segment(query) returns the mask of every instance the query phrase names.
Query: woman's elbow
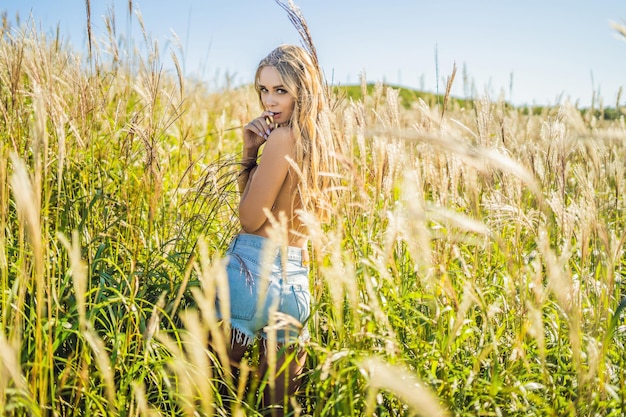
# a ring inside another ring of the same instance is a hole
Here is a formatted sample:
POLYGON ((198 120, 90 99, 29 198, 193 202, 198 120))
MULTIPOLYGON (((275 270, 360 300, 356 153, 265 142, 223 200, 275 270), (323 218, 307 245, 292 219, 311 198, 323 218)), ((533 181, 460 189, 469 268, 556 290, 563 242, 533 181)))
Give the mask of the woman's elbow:
POLYGON ((257 214, 253 213, 249 213, 244 209, 240 208, 239 218, 242 229, 247 233, 253 233, 257 231, 257 230, 261 228, 265 221, 265 216, 261 216, 257 214))
POLYGON ((242 231, 248 234, 252 234, 259 230, 260 226, 258 226, 255 224, 252 225, 243 221, 240 221, 242 231))

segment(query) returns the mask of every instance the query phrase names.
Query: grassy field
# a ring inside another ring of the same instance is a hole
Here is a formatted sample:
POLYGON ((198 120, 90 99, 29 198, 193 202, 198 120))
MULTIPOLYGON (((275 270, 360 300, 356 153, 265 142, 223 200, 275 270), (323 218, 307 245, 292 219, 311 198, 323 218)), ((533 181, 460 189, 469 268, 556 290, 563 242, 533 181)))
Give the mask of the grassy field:
MULTIPOLYGON (((340 196, 330 222, 311 219, 313 317, 309 323, 312 335, 303 387, 293 414, 301 416, 620 416, 626 414, 626 329, 623 312, 626 227, 626 128, 621 110, 608 121, 598 109, 580 110, 569 104, 529 112, 486 97, 422 99, 379 84, 353 91, 335 90, 331 127, 343 146, 340 196)), ((212 301, 223 277, 222 253, 237 229, 236 159, 241 146, 240 126, 260 111, 252 87, 212 91, 203 83, 161 71, 158 53, 124 55, 110 40, 85 59, 57 39, 3 19, 0 42, 0 414, 12 416, 167 416, 228 415, 217 389, 223 379, 216 355, 207 350, 207 337, 219 338, 212 301)), ((227 396, 238 398, 234 415, 263 415, 254 388, 266 382, 255 379, 255 352, 251 352, 240 383, 227 396)))

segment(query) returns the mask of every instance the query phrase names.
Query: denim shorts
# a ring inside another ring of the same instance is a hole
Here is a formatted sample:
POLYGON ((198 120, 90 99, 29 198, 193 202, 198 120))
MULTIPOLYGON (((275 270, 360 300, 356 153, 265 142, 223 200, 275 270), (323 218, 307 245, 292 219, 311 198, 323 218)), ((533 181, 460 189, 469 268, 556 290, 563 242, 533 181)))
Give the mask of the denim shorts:
MULTIPOLYGON (((226 253, 228 258, 227 271, 230 299, 230 325, 233 332, 232 340, 244 345, 250 345, 258 335, 267 341, 268 335, 266 327, 270 322, 270 314, 275 311, 291 316, 286 320, 280 320, 276 327, 276 341, 281 344, 292 343, 297 341, 306 342, 310 338, 306 322, 311 312, 311 296, 308 277, 308 257, 306 251, 301 248, 287 246, 285 260, 280 248, 276 248, 269 258, 264 252, 264 248, 271 246, 268 238, 256 235, 241 233, 232 241, 226 253), (264 257, 272 260, 272 264, 263 267, 262 262, 264 257)), ((217 304, 217 312, 221 317, 219 298, 217 304)))

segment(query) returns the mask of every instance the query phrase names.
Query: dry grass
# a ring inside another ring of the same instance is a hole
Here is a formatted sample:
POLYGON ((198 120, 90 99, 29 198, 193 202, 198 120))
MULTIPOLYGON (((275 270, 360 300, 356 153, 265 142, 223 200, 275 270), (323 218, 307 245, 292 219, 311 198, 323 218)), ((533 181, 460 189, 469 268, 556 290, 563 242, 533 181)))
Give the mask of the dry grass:
MULTIPOLYGON (((293 415, 622 415, 626 407, 622 278, 624 274, 626 128, 622 119, 610 122, 566 103, 536 115, 481 96, 462 107, 449 93, 456 68, 450 78, 441 110, 417 99, 408 110, 399 105, 399 92, 380 84, 359 100, 336 99, 330 125, 345 149, 341 156, 341 192, 330 221, 322 223, 310 213, 303 216, 311 231, 313 314, 309 324, 312 336, 302 392, 295 403, 293 415)), ((0 411, 15 415, 159 415, 224 415, 229 400, 236 415, 259 415, 262 411, 255 389, 268 382, 256 377, 256 352, 251 352, 238 382, 228 380, 219 363, 225 360, 228 335, 218 326, 213 301, 217 291, 225 291, 222 253, 237 228, 233 162, 241 144, 237 127, 258 111, 251 87, 210 92, 205 85, 160 71, 158 50, 146 35, 149 54, 144 58, 117 50, 111 21, 109 42, 93 40, 88 69, 74 51, 27 26, 15 27, 5 20, 0 43, 0 307, 0 411), (215 341, 215 350, 208 350, 207 339, 215 341), (221 383, 229 394, 219 394, 221 383)))

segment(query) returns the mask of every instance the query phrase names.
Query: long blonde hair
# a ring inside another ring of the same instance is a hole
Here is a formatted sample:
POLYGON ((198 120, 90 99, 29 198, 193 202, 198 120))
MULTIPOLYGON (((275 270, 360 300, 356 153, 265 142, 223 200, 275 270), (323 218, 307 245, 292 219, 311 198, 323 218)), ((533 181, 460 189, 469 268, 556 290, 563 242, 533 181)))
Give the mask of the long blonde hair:
POLYGON ((290 123, 295 140, 295 164, 299 171, 301 181, 299 186, 301 199, 306 210, 314 209, 318 214, 327 211, 328 193, 335 167, 335 148, 327 117, 328 108, 326 87, 319 67, 306 49, 295 45, 280 45, 259 62, 255 77, 255 87, 261 101, 261 92, 259 86, 259 78, 262 68, 269 66, 274 67, 280 75, 282 83, 289 94, 296 99, 290 123))

